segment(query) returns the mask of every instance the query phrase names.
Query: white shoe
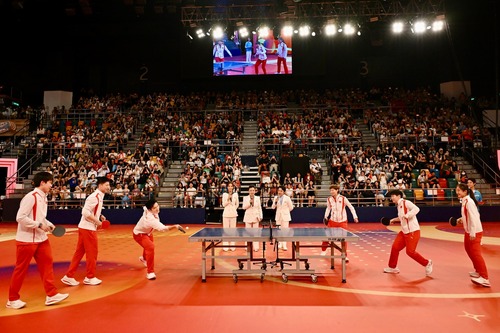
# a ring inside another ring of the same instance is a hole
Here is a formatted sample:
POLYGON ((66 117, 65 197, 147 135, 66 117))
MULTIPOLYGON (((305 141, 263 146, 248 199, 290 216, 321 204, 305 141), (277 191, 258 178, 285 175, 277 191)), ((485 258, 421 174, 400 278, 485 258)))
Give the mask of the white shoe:
POLYGON ((83 284, 88 285, 98 285, 102 283, 102 280, 99 279, 95 277, 88 279, 90 278, 85 277, 84 281, 83 279, 83 284))
POLYGON ((471 278, 471 280, 473 283, 481 285, 485 287, 489 287, 491 286, 489 280, 484 278, 480 276, 481 277, 475 278, 471 278))
POLYGON ((68 277, 65 275, 62 279, 61 277, 61 282, 62 282, 67 285, 71 286, 75 286, 79 285, 79 283, 76 279, 68 277))
POLYGON ((140 256, 139 259, 142 264, 146 267, 147 267, 147 261, 142 257, 144 256, 140 256))
POLYGON ((69 297, 69 294, 63 294, 59 293, 53 296, 47 296, 46 298, 45 305, 48 306, 53 305, 62 301, 69 297))
POLYGON ((347 256, 345 259, 346 263, 350 262, 349 261, 349 258, 347 256))
POLYGON ((229 251, 229 249, 227 248, 223 248, 224 253, 225 252, 229 251))
POLYGON ((287 251, 288 250, 287 247, 283 247, 282 249, 283 251, 287 251))
POLYGON ((260 249, 259 248, 255 248, 254 251, 254 252, 258 252, 260 249))
POLYGON ((156 278, 156 276, 154 272, 150 273, 147 273, 146 278, 149 280, 155 280, 156 278))
POLYGON ((432 260, 429 260, 428 264, 425 267, 426 276, 430 276, 433 270, 433 265, 432 260))
POLYGON ((400 271, 397 267, 395 268, 386 267, 388 268, 384 268, 384 273, 399 274, 400 272, 400 271))
POLYGON ((474 271, 475 272, 469 272, 469 276, 473 278, 478 278, 480 277, 479 273, 478 273, 474 271))
POLYGON ((6 308, 15 309, 20 309, 26 306, 26 302, 24 302, 19 299, 18 300, 12 301, 7 301, 6 306, 6 308))
POLYGON ((230 251, 235 251, 235 248, 231 248, 230 251))
POLYGON ((327 250, 323 250, 325 251, 321 251, 320 255, 322 256, 326 256, 327 252, 327 250))

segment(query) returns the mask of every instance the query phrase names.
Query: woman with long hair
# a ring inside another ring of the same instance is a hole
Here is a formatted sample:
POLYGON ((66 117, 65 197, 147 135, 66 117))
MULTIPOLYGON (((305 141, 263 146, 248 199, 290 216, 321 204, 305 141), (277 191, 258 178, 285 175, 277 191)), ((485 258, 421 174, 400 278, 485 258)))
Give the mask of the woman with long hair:
POLYGON ((483 230, 478 209, 477 206, 478 204, 471 189, 465 183, 459 183, 456 188, 457 197, 461 200, 461 217, 457 219, 457 223, 462 223, 465 231, 464 238, 464 247, 467 254, 473 263, 474 271, 468 273, 472 282, 486 287, 490 287, 490 282, 488 278, 488 271, 483 257, 481 251, 481 242, 483 234, 483 230))

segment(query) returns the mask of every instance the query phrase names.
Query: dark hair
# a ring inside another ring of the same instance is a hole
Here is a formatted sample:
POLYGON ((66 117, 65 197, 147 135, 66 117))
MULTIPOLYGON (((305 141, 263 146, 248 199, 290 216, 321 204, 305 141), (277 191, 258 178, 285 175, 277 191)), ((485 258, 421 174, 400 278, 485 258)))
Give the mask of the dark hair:
POLYGON ((51 173, 47 172, 39 172, 34 175, 33 181, 32 183, 34 187, 38 187, 40 186, 42 181, 44 182, 53 181, 53 176, 51 173))
POLYGON ((153 206, 158 202, 154 199, 152 199, 148 200, 145 204, 145 207, 149 210, 153 208, 153 206))
POLYGON ((281 185, 277 188, 280 189, 281 189, 285 192, 286 191, 286 187, 282 185, 281 185))
POLYGON ((104 184, 108 182, 109 184, 110 180, 110 179, 106 177, 98 177, 97 180, 97 186, 102 185, 100 184, 104 184))
POLYGON ((472 190, 469 188, 467 184, 462 183, 458 183, 457 186, 458 189, 459 187, 462 191, 466 191, 469 196, 474 202, 477 207, 479 205, 472 190))
POLYGON ((251 185, 247 188, 250 190, 251 188, 255 188, 253 189, 257 188, 253 185, 251 185))
POLYGON ((476 184, 476 179, 474 178, 469 177, 468 180, 469 180, 474 184, 476 184))
POLYGON ((331 184, 329 188, 330 190, 333 189, 339 190, 340 188, 341 187, 337 184, 331 184))
POLYGON ((395 189, 397 190, 392 190, 387 194, 390 196, 394 195, 398 196, 403 197, 403 192, 400 190, 399 190, 395 189))

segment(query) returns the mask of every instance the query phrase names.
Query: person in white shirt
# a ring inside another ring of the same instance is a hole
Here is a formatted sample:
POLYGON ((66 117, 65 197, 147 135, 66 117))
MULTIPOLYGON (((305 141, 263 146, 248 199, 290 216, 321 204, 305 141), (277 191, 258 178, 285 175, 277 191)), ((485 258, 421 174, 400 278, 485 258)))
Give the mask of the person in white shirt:
POLYGON ((289 73, 287 64, 287 60, 288 48, 286 44, 282 38, 278 38, 279 44, 278 42, 277 57, 277 74, 281 74, 281 64, 283 64, 284 69, 284 73, 287 74, 289 73))
MULTIPOLYGON (((346 209, 347 207, 349 209, 352 215, 354 222, 358 224, 359 220, 354 208, 350 202, 347 197, 339 194, 340 185, 332 184, 330 187, 330 192, 331 196, 327 198, 327 207, 325 211, 324 218, 324 222, 328 228, 333 228, 337 227, 340 228, 347 229, 348 223, 348 219, 346 209)), ((326 255, 327 253, 328 242, 323 242, 321 255, 326 255)), ((347 257, 346 259, 347 263, 349 260, 347 257)), ((347 250, 347 244, 346 246, 346 252, 347 250)))
MULTIPOLYGON (((227 192, 223 193, 222 198, 223 213, 222 217, 223 221, 223 228, 236 228, 237 218, 238 214, 237 209, 239 206, 239 198, 238 194, 234 190, 234 183, 228 183, 227 188, 227 192)), ((235 242, 223 242, 223 250, 228 251, 228 245, 233 246, 235 245, 235 242)), ((235 247, 231 247, 230 250, 235 251, 235 247)))
MULTIPOLYGON (((272 209, 276 209, 275 218, 276 224, 281 226, 279 228, 289 228, 289 224, 291 220, 291 215, 290 213, 294 208, 291 198, 286 195, 285 192, 286 190, 284 186, 278 186, 278 195, 273 199, 272 209)), ((279 249, 283 249, 283 251, 287 251, 287 242, 279 242, 278 247, 279 249)))
POLYGON ((266 49, 263 45, 263 41, 258 41, 258 46, 257 44, 255 56, 257 57, 257 60, 255 64, 255 74, 259 75, 259 66, 262 65, 262 69, 264 74, 267 74, 266 69, 267 58, 266 49))
POLYGON ((246 43, 245 44, 246 58, 246 62, 249 63, 251 62, 252 51, 252 47, 253 45, 250 38, 248 38, 246 43))
POLYGON ((461 202, 461 217, 457 219, 457 223, 462 223, 465 231, 464 236, 464 247, 466 252, 473 264, 474 271, 468 273, 472 282, 487 287, 491 287, 486 264, 481 252, 481 242, 483 235, 483 230, 478 209, 477 207, 478 203, 474 196, 473 190, 466 184, 461 183, 457 185, 456 191, 457 195, 461 202))
POLYGON ((35 257, 36 262, 44 287, 46 295, 45 305, 49 306, 61 302, 69 296, 68 294, 59 294, 54 282, 53 261, 51 246, 46 233, 51 231, 55 228, 54 224, 47 220, 47 194, 52 187, 53 175, 47 172, 39 172, 34 175, 33 182, 35 189, 24 196, 20 203, 16 218, 18 225, 15 239, 16 241, 16 262, 14 270, 12 274, 8 299, 6 307, 12 309, 21 309, 27 304, 20 299, 20 291, 24 280, 27 274, 31 259, 35 257))
MULTIPOLYGON (((256 189, 252 184, 249 188, 249 195, 244 197, 242 207, 245 211, 243 221, 245 224, 245 228, 259 228, 259 224, 263 217, 263 214, 261 204, 260 197, 255 195, 256 189)), ((253 242, 253 248, 255 252, 259 251, 259 242, 253 242)))
POLYGON ((78 239, 76 249, 69 267, 65 275, 61 280, 65 284, 71 286, 76 286, 80 283, 74 277, 76 271, 84 255, 86 256, 86 276, 82 282, 86 285, 99 285, 102 281, 95 276, 98 252, 98 246, 97 229, 102 225, 102 221, 106 220, 105 216, 101 214, 103 205, 104 195, 110 192, 110 180, 104 176, 97 179, 97 189, 86 198, 84 206, 82 210, 82 216, 78 228, 78 239))
POLYGON ((420 227, 416 216, 420 210, 413 202, 403 199, 403 191, 397 189, 389 191, 389 194, 392 202, 397 206, 398 216, 394 218, 390 219, 390 223, 401 222, 401 230, 397 235, 393 243, 391 250, 388 267, 384 268, 384 273, 398 274, 401 271, 397 267, 399 252, 405 248, 408 256, 419 263, 421 265, 425 267, 426 276, 430 276, 432 272, 433 268, 432 260, 425 258, 416 251, 417 246, 420 238, 420 227))
POLYGON ((223 75, 224 69, 224 52, 228 53, 231 58, 233 56, 225 44, 223 40, 219 40, 217 44, 214 45, 213 51, 213 55, 215 59, 215 62, 219 64, 218 68, 218 73, 219 75, 223 75))
POLYGON ((165 225, 160 222, 159 214, 160 208, 158 202, 154 199, 152 199, 147 202, 143 208, 144 210, 143 214, 133 230, 133 238, 143 249, 142 256, 139 257, 139 260, 147 269, 146 279, 151 280, 157 279, 154 269, 155 245, 154 246, 153 231, 155 230, 164 232, 173 229, 181 229, 180 225, 165 225))

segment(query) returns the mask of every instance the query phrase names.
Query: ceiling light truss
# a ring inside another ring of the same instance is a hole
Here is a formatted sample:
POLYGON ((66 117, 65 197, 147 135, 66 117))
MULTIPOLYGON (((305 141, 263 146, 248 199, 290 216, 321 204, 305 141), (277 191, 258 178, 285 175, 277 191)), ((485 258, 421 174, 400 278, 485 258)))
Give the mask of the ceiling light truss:
POLYGON ((364 18, 368 21, 374 18, 385 19, 395 17, 417 17, 445 15, 444 0, 419 0, 397 1, 393 0, 355 1, 321 1, 295 2, 291 0, 285 0, 288 9, 287 13, 280 11, 272 0, 267 3, 221 6, 182 6, 181 11, 181 21, 184 26, 189 26, 193 23, 213 22, 215 21, 231 23, 238 21, 252 22, 266 20, 294 20, 317 19, 342 19, 355 17, 364 18))

